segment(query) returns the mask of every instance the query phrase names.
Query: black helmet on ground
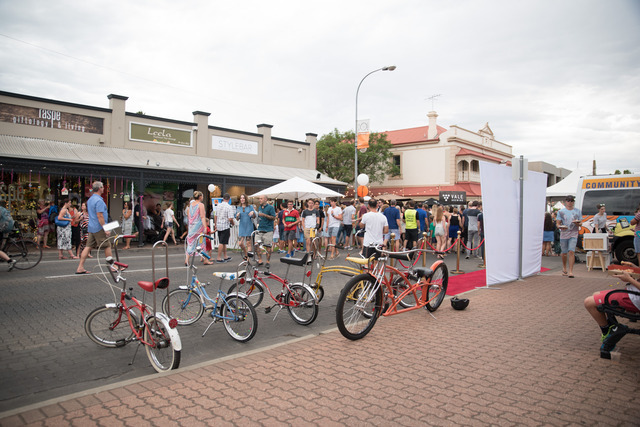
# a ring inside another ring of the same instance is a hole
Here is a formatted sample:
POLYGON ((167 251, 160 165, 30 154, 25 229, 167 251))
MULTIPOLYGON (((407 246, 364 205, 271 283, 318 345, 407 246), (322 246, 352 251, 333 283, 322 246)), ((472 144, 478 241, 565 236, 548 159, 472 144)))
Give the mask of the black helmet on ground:
POLYGON ((456 296, 455 296, 449 301, 451 302, 451 306, 456 310, 464 310, 469 304, 469 299, 465 298, 461 299, 456 296))

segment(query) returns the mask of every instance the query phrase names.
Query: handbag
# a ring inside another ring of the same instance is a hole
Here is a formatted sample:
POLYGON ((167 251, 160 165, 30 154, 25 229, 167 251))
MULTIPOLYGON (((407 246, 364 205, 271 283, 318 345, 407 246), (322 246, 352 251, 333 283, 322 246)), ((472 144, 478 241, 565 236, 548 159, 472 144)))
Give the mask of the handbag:
POLYGON ((55 221, 56 226, 61 227, 66 227, 70 224, 70 220, 61 220, 56 216, 54 221, 55 221))

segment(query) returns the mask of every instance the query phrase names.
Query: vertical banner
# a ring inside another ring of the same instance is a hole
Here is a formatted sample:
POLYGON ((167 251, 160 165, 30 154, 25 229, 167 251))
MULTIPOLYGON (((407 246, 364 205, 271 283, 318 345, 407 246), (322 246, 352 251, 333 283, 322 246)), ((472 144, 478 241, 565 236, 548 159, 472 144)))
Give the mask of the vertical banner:
POLYGON ((366 151, 369 145, 370 123, 370 119, 366 119, 362 120, 357 120, 357 148, 360 150, 366 151))
MULTIPOLYGON (((484 162, 480 162, 485 242, 487 285, 509 282, 519 278, 519 247, 520 183, 512 179, 512 171, 510 167, 484 162)), ((529 171, 528 178, 524 183, 523 273, 523 277, 539 273, 541 266, 541 255, 545 202, 546 174, 529 171)))

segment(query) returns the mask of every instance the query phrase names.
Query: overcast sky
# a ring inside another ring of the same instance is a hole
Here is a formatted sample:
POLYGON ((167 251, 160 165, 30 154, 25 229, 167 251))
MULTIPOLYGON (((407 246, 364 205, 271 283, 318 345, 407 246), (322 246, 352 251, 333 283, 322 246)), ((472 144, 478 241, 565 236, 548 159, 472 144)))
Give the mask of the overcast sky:
POLYGON ((355 96, 358 83, 369 71, 396 64, 396 71, 374 73, 361 84, 358 106, 360 119, 370 119, 373 132, 424 126, 433 104, 428 98, 440 94, 434 104, 440 126, 456 125, 476 132, 488 122, 498 140, 512 146, 514 155, 571 169, 591 170, 592 159, 597 159, 598 173, 610 173, 616 169, 640 172, 640 0, 410 1, 215 1, 112 0, 70 1, 0 0, 0 90, 100 107, 108 107, 108 93, 128 96, 127 111, 192 122, 195 110, 211 112, 210 125, 256 133, 256 124, 272 124, 274 136, 304 141, 306 132, 322 134, 355 128, 355 96))

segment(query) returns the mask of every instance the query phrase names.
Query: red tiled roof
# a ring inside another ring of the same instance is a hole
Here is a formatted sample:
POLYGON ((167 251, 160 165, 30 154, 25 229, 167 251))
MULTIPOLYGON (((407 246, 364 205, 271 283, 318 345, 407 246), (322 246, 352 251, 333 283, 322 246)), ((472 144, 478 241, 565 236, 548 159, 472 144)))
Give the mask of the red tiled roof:
MULTIPOLYGON (((414 128, 396 130, 384 132, 392 145, 397 145, 413 143, 424 142, 430 140, 427 138, 429 126, 423 126, 414 128)), ((447 129, 437 125, 438 135, 446 131, 447 129)), ((433 139, 437 139, 437 137, 433 139)))
POLYGON ((400 186, 392 187, 388 186, 382 187, 376 187, 371 189, 371 196, 374 197, 377 195, 388 194, 393 194, 418 199, 432 197, 438 198, 440 191, 465 191, 468 198, 469 197, 481 197, 481 187, 480 183, 459 183, 454 185, 426 186, 400 186))
POLYGON ((456 158, 458 156, 469 155, 486 159, 498 162, 502 161, 501 160, 501 159, 477 152, 467 149, 463 148, 456 154, 456 158))

